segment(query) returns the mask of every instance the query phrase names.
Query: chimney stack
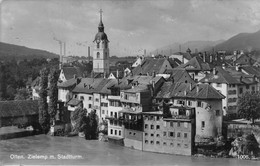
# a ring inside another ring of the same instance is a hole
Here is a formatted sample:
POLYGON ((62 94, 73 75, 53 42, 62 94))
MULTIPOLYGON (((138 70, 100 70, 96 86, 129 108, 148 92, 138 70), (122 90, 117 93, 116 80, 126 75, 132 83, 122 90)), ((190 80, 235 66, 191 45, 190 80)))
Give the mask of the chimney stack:
POLYGON ((217 74, 216 69, 214 66, 213 70, 213 74, 216 75, 217 74))
POLYGON ((222 66, 223 69, 225 69, 225 63, 223 63, 222 66))
POLYGON ((199 91, 199 86, 200 85, 196 84, 196 92, 198 95, 199 91))

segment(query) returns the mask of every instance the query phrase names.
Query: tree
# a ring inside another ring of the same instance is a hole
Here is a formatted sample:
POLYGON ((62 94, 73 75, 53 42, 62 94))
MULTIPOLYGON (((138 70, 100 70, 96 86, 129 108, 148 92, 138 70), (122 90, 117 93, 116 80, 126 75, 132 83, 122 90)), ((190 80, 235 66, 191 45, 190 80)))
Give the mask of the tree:
POLYGON ((247 153, 251 154, 249 153, 253 152, 254 155, 257 155, 259 150, 259 146, 258 148, 259 145, 254 135, 255 134, 250 134, 246 136, 245 148, 246 148, 247 153))
POLYGON ((59 72, 55 69, 53 68, 50 73, 49 82, 50 82, 49 89, 49 101, 48 112, 50 116, 50 120, 52 124, 55 123, 55 118, 57 110, 58 93, 57 81, 58 81, 59 76, 59 72))
POLYGON ((40 95, 39 102, 39 122, 45 134, 49 131, 50 123, 48 111, 47 98, 48 79, 48 70, 45 68, 40 71, 40 86, 39 97, 40 95))
POLYGON ((242 97, 239 98, 239 102, 238 107, 239 108, 238 113, 239 117, 244 118, 248 120, 251 120, 253 124, 254 122, 254 120, 260 118, 260 93, 258 92, 253 92, 251 93, 247 92, 243 94, 242 97))

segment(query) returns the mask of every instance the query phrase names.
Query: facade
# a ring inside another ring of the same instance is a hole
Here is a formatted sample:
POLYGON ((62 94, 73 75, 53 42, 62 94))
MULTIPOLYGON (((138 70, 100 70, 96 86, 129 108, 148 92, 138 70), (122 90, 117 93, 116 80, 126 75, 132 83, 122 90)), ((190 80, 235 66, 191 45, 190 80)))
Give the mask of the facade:
POLYGON ((72 100, 73 96, 72 91, 75 86, 80 83, 81 79, 82 78, 75 78, 77 77, 70 79, 64 82, 58 83, 58 100, 62 102, 67 103, 71 98, 72 100))
POLYGON ((195 84, 176 82, 178 83, 165 82, 161 89, 156 96, 156 102, 159 103, 163 101, 169 103, 173 104, 175 106, 181 106, 195 108, 195 116, 196 136, 197 138, 204 137, 215 137, 222 134, 222 123, 223 119, 222 100, 224 97, 222 94, 209 85, 205 84, 195 84))
POLYGON ((103 73, 106 75, 110 74, 109 73, 109 47, 108 45, 109 41, 104 31, 104 26, 102 20, 102 16, 101 12, 103 11, 100 11, 100 22, 98 28, 98 32, 95 37, 94 42, 93 58, 93 72, 96 73, 103 73))
POLYGON ((226 98, 222 100, 223 111, 224 109, 224 115, 231 114, 236 114, 238 109, 237 107, 238 103, 238 99, 243 93, 247 91, 251 92, 252 91, 256 91, 257 87, 257 84, 256 77, 252 75, 248 75, 244 73, 240 70, 238 66, 234 68, 218 67, 214 68, 212 73, 208 74, 205 78, 203 78, 200 82, 209 84, 217 90, 221 92, 226 98))
POLYGON ((193 151, 194 145, 195 130, 194 117, 194 108, 177 107, 173 106, 170 109, 172 115, 168 117, 163 117, 163 113, 161 111, 151 112, 143 112, 144 122, 143 145, 143 151, 147 151, 172 154, 191 155, 193 151))

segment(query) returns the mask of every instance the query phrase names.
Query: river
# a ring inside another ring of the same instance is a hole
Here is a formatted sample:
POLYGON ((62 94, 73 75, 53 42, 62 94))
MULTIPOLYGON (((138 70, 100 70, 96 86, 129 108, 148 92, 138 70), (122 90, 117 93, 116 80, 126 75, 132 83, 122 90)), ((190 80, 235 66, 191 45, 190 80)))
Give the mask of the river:
POLYGON ((0 141, 0 165, 14 164, 31 165, 168 165, 177 166, 181 165, 190 166, 208 166, 208 165, 212 166, 229 165, 233 166, 256 165, 260 165, 260 161, 241 160, 229 158, 200 158, 194 157, 173 155, 145 152, 140 151, 105 142, 101 142, 96 140, 87 140, 77 137, 55 137, 44 135, 37 135, 28 137, 5 140, 0 141))

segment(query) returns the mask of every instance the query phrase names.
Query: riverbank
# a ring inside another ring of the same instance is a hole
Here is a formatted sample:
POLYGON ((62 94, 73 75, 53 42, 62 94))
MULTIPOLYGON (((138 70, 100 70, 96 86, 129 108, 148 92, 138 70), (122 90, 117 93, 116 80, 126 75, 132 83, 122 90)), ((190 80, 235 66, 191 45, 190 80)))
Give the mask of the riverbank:
POLYGON ((224 165, 230 165, 234 166, 241 165, 249 165, 253 166, 259 165, 259 161, 240 160, 231 158, 208 158, 183 156, 163 154, 140 151, 109 143, 96 140, 85 140, 84 138, 74 137, 54 137, 46 135, 36 135, 27 137, 0 141, 0 165, 9 164, 15 164, 52 165, 173 165, 198 166, 209 165, 213 166, 224 165))

